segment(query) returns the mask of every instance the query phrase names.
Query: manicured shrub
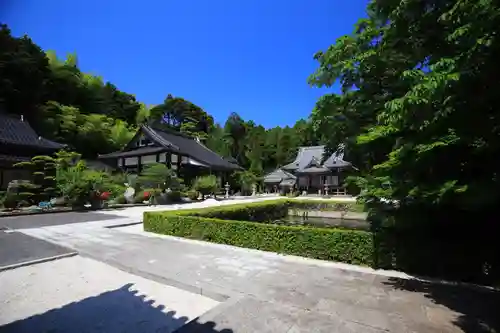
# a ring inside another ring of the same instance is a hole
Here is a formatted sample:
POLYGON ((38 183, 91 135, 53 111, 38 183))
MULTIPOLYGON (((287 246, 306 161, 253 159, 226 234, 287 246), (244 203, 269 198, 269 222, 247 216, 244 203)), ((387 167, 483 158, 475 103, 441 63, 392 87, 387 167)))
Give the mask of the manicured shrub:
POLYGON ((172 191, 168 191, 165 193, 168 203, 172 203, 181 202, 181 192, 177 190, 170 190, 172 191))
POLYGON ((371 233, 365 231, 310 227, 278 225, 264 222, 269 222, 286 217, 289 208, 293 203, 289 200, 274 200, 261 202, 175 211, 161 212, 145 212, 144 217, 144 230, 153 232, 237 246, 315 258, 362 265, 372 265, 373 245, 373 237, 371 233))
POLYGON ((193 189, 194 189, 201 193, 204 200, 205 195, 207 195, 215 193, 219 187, 218 181, 216 176, 212 175, 207 175, 209 176, 203 176, 196 178, 196 179, 193 185, 193 189))
POLYGON ((190 190, 188 191, 187 191, 186 195, 189 199, 193 200, 197 200, 199 196, 199 192, 195 190, 190 190))
POLYGON ((372 265, 372 253, 373 247, 371 234, 367 232, 335 229, 286 226, 281 226, 270 224, 216 219, 198 216, 188 216, 164 212, 145 212, 144 227, 146 231, 237 246, 302 256, 326 260, 338 261, 352 264, 367 265, 372 265))
POLYGON ((16 194, 10 193, 6 193, 4 197, 2 199, 2 204, 4 208, 8 209, 12 209, 16 208, 18 203, 20 200, 18 195, 16 194))
POLYGON ((364 205, 360 203, 338 201, 332 200, 303 200, 297 199, 290 202, 292 208, 308 210, 334 211, 342 211, 361 212, 365 211, 364 205))
POLYGON ((281 219, 287 216, 289 203, 285 200, 271 200, 273 201, 257 202, 243 204, 239 204, 223 206, 209 207, 201 209, 191 210, 186 210, 190 216, 199 216, 229 220, 235 220, 259 222, 271 222, 275 220, 281 219))

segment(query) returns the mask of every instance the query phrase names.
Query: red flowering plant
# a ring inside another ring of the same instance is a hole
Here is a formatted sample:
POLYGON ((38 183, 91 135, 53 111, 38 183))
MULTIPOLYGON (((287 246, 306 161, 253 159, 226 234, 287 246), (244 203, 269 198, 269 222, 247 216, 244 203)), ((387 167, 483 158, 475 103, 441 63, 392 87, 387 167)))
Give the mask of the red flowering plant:
POLYGON ((146 191, 144 191, 143 197, 144 195, 144 200, 150 199, 149 198, 151 194, 150 192, 146 191))
POLYGON ((103 191, 105 192, 101 192, 99 195, 99 198, 102 200, 108 200, 111 194, 111 193, 107 191, 103 191))

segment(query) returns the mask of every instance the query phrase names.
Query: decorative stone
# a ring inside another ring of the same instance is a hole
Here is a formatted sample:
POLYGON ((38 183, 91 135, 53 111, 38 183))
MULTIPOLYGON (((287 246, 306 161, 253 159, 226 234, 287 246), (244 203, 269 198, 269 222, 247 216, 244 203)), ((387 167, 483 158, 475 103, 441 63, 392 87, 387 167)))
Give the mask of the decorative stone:
POLYGON ((124 196, 128 204, 129 203, 133 203, 134 201, 135 189, 131 187, 130 187, 128 183, 125 183, 126 189, 124 193, 124 196))

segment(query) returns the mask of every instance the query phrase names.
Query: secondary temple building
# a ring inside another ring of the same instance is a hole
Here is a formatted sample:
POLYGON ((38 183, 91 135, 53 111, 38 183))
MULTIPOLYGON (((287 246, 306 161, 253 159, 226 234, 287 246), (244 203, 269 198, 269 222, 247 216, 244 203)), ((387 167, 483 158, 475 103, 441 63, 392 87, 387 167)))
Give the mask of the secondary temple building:
POLYGON ((352 167, 351 163, 344 160, 344 155, 342 146, 334 153, 329 156, 325 159, 325 146, 310 146, 308 147, 299 147, 298 153, 294 161, 270 173, 264 177, 264 182, 268 191, 276 191, 279 189, 289 190, 292 188, 310 193, 327 194, 346 194, 343 171, 352 167))
POLYGON ((176 131, 163 128, 158 128, 152 125, 141 125, 135 136, 123 150, 98 156, 104 161, 115 165, 124 171, 132 173, 140 173, 145 165, 153 163, 164 163, 178 174, 186 183, 190 183, 194 178, 200 175, 211 174, 224 178, 230 172, 242 169, 233 160, 225 159, 205 146, 200 140, 182 134, 176 131))
POLYGON ((29 161, 32 157, 40 155, 52 155, 57 151, 65 147, 65 145, 46 139, 38 135, 25 119, 21 116, 5 114, 0 111, 0 189, 5 190, 10 182, 14 180, 30 180, 32 176, 30 171, 14 167, 13 165, 19 162, 29 161))

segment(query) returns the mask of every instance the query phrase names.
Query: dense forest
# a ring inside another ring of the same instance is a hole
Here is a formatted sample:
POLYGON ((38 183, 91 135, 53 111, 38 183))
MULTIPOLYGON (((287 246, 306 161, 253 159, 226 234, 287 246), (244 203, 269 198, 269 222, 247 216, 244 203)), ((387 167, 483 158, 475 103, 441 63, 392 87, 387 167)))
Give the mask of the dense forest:
POLYGON ((6 25, 1 26, 0 37, 0 104, 5 112, 21 115, 28 119, 37 132, 48 139, 67 144, 87 158, 93 158, 100 154, 118 150, 130 140, 139 124, 152 121, 175 129, 189 135, 196 135, 205 141, 206 145, 226 157, 234 157, 240 165, 260 176, 264 172, 293 159, 297 146, 315 144, 319 141, 313 136, 311 123, 305 120, 300 120, 292 127, 278 127, 267 129, 252 122, 243 120, 237 113, 232 113, 222 125, 214 122, 214 118, 193 102, 166 93, 166 99, 159 105, 146 105, 137 100, 134 95, 120 90, 113 83, 104 81, 101 77, 80 71, 76 54, 70 54, 63 58, 59 57, 52 51, 44 51, 27 36, 18 38, 13 36, 6 25))

